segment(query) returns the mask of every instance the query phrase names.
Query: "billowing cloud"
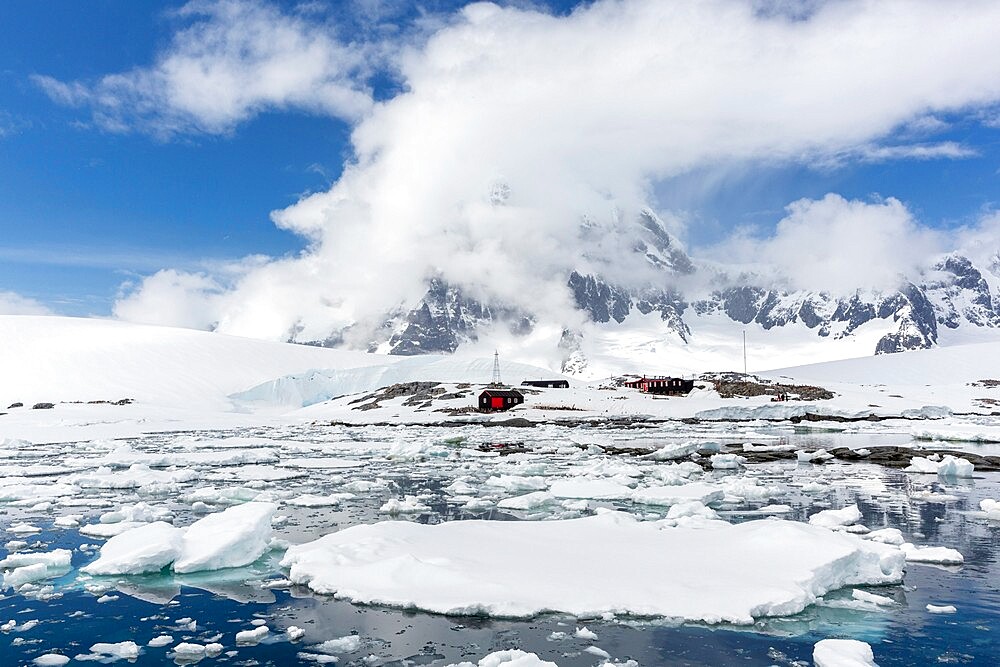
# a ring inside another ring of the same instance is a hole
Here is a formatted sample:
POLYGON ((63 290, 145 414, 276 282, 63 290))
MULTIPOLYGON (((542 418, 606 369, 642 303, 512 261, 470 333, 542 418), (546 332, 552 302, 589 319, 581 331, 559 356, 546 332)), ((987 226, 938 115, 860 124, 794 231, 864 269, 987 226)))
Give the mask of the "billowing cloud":
POLYGON ((838 295, 850 294, 858 288, 895 289, 904 281, 916 279, 932 257, 946 249, 948 241, 943 234, 921 226, 903 204, 895 199, 872 202, 845 199, 837 194, 829 194, 819 200, 801 199, 787 206, 787 216, 778 223, 772 235, 759 238, 748 233, 736 234, 711 253, 717 259, 757 267, 787 282, 788 288, 825 291, 838 295))
MULTIPOLYGON (((650 201, 654 184, 698 170, 759 163, 821 163, 833 160, 968 157, 968 150, 957 144, 933 143, 903 148, 891 139, 899 127, 933 114, 974 111, 1000 101, 1000 59, 995 58, 995 26, 1000 24, 1000 4, 985 0, 899 0, 810 3, 807 12, 790 12, 787 3, 716 0, 694 3, 605 0, 582 6, 566 17, 485 3, 469 4, 419 46, 402 49, 396 63, 405 91, 365 112, 352 131, 354 158, 331 189, 272 215, 276 224, 310 240, 306 254, 249 270, 206 307, 222 332, 275 337, 299 331, 302 339, 317 339, 342 329, 370 333, 386 312, 415 303, 431 274, 465 286, 473 295, 524 307, 558 321, 573 318, 564 282, 571 268, 600 271, 614 280, 647 280, 630 254, 629 224, 652 202, 668 212, 671 203, 650 201)), ((781 263, 779 248, 801 252, 815 263, 786 266, 795 285, 819 285, 819 267, 833 282, 847 282, 859 256, 837 258, 824 251, 813 232, 834 233, 843 252, 858 251, 863 258, 919 229, 900 202, 859 203, 832 198, 794 204, 773 238, 757 243, 762 256, 781 263)), ((867 266, 851 280, 879 284, 909 267, 908 257, 881 268, 867 266)), ((223 112, 224 125, 240 114, 223 112)))
POLYGON ((95 124, 109 131, 143 130, 166 137, 181 132, 223 133, 263 110, 292 108, 356 120, 371 107, 370 94, 362 82, 366 68, 364 48, 338 40, 334 30, 326 23, 314 23, 301 16, 281 12, 273 6, 254 0, 194 0, 176 14, 190 25, 175 34, 171 43, 152 66, 104 76, 95 82, 64 82, 40 73, 33 79, 55 102, 90 108, 95 124))
POLYGON ((25 297, 13 292, 7 291, 0 291, 0 315, 48 315, 52 312, 44 305, 33 299, 25 297))

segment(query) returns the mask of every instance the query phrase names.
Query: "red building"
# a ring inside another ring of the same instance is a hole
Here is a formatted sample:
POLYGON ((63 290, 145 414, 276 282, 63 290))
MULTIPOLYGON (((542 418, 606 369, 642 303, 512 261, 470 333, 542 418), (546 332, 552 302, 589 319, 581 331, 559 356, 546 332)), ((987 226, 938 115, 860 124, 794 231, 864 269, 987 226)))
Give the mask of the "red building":
POLYGON ((488 388, 480 394, 479 401, 479 409, 483 412, 503 411, 524 403, 524 396, 517 390, 502 388, 488 388))

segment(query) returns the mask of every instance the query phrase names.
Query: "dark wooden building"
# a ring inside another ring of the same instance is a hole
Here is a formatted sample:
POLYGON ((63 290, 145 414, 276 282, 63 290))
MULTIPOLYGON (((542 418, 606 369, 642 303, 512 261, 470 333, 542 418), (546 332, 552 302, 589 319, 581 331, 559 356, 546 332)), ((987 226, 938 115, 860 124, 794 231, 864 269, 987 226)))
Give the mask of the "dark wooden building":
POLYGON ((552 380, 524 380, 520 385, 525 386, 544 388, 569 388, 569 384, 568 380, 562 379, 556 379, 552 380))
POLYGON ((479 409, 484 412, 503 411, 524 403, 524 397, 522 393, 514 389, 498 388, 487 388, 479 395, 479 409))
POLYGON ((677 378, 660 376, 649 377, 643 376, 644 377, 627 380, 622 384, 627 387, 638 389, 643 393, 662 394, 672 394, 679 395, 689 393, 693 388, 694 384, 694 380, 686 380, 681 378, 677 378))

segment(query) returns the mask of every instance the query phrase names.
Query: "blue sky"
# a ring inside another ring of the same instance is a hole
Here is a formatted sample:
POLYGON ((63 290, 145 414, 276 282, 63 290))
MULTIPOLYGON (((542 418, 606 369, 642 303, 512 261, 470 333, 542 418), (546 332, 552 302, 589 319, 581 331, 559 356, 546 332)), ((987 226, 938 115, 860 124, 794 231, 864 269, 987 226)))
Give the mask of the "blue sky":
MULTIPOLYGON (((354 120, 294 104, 253 112, 220 131, 172 131, 164 136, 139 125, 114 130, 96 123, 88 104, 62 105, 33 78, 39 75, 90 85, 105 75, 150 67, 194 19, 175 15, 182 2, 44 1, 14 0, 0 4, 0 281, 0 291, 16 292, 68 315, 108 315, 121 285, 166 268, 197 272, 253 254, 282 257, 305 249, 304 238, 274 226, 269 212, 291 206, 306 194, 328 190, 352 154, 348 139, 354 120)), ((837 160, 767 162, 760 160, 698 167, 654 186, 658 206, 683 212, 689 223, 684 237, 695 247, 715 243, 737 226, 751 225, 765 235, 782 217, 789 202, 836 192, 848 199, 871 199, 876 196, 900 198, 921 224, 935 229, 972 224, 1000 200, 1000 123, 983 122, 981 108, 936 113, 932 129, 903 128, 880 138, 879 146, 952 143, 963 148, 963 156, 926 159, 849 155, 837 160)), ((341 40, 364 39, 390 25, 408 27, 420 16, 448 18, 463 2, 427 2, 421 11, 401 2, 320 2, 301 15, 317 24, 336 22, 341 40)), ((363 79, 377 101, 398 94, 398 82, 378 68, 363 79)), ((564 15, 575 3, 549 4, 549 10, 564 15)), ((297 2, 276 5, 285 14, 302 9, 297 2)))

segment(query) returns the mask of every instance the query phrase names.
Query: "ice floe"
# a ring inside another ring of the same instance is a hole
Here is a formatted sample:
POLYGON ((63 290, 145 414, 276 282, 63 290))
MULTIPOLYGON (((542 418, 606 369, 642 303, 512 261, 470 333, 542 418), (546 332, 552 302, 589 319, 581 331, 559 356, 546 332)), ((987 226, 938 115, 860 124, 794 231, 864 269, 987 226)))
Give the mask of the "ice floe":
POLYGON ((813 661, 816 667, 879 667, 875 661, 874 654, 871 646, 865 642, 848 639, 824 639, 815 644, 813 652, 813 661))
POLYGON ((940 476, 964 478, 973 477, 974 465, 966 459, 948 455, 938 459, 935 454, 930 457, 913 457, 909 466, 903 469, 907 472, 930 474, 936 474, 940 476))
POLYGON ((759 617, 797 613, 827 592, 849 585, 899 583, 905 558, 898 549, 801 523, 771 520, 719 526, 712 530, 678 527, 639 521, 627 514, 606 511, 595 516, 562 521, 532 522, 463 521, 432 525, 392 522, 355 526, 289 549, 282 560, 292 582, 357 602, 418 608, 439 613, 528 617, 543 611, 558 611, 588 617, 608 613, 658 616, 704 622, 750 623, 759 617), (740 553, 740 568, 731 568, 730 553, 740 553))

